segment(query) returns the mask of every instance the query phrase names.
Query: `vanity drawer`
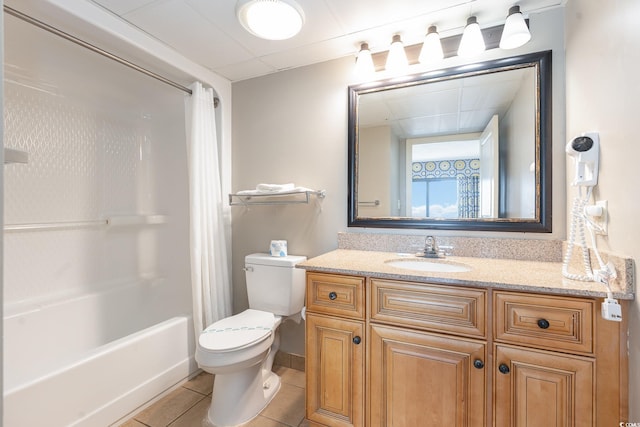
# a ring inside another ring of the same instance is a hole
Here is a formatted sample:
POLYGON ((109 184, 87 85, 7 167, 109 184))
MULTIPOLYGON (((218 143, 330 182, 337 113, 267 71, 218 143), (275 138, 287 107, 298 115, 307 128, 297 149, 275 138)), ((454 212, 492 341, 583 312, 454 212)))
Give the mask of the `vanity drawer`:
POLYGON ((589 353, 593 353, 593 321, 595 301, 587 299, 546 295, 536 295, 497 291, 494 294, 495 340, 514 343, 521 345, 526 344, 550 350, 589 353))
POLYGON ((393 281, 380 279, 370 279, 370 317, 372 321, 382 322, 397 325, 403 325, 415 328, 478 337, 486 337, 486 290, 469 288, 408 282, 393 281))
POLYGON ((307 273, 307 282, 306 303, 307 311, 347 317, 353 318, 364 319, 365 302, 364 297, 365 281, 364 277, 335 275, 336 274, 311 273, 307 273))

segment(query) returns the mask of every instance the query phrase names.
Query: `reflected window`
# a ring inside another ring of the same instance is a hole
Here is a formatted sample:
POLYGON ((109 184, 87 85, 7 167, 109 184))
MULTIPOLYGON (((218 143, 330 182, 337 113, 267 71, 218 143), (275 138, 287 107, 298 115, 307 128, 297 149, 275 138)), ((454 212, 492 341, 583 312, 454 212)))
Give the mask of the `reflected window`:
POLYGON ((458 183, 456 178, 433 178, 413 181, 412 186, 412 217, 459 218, 458 207, 458 183))
POLYGON ((480 169, 480 147, 478 134, 467 135, 464 140, 440 141, 445 137, 413 139, 407 141, 411 155, 411 180, 408 195, 409 205, 411 209, 410 215, 415 218, 478 218, 480 205, 479 183, 480 169))

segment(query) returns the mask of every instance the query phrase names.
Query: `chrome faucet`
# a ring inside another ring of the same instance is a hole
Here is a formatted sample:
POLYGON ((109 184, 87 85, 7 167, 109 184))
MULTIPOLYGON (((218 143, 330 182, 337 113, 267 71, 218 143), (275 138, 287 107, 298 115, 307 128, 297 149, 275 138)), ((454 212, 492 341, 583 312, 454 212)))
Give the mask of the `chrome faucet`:
POLYGON ((417 256, 429 258, 440 258, 444 257, 443 253, 439 250, 438 245, 434 236, 427 236, 425 239, 425 244, 423 252, 416 253, 416 257, 417 256))

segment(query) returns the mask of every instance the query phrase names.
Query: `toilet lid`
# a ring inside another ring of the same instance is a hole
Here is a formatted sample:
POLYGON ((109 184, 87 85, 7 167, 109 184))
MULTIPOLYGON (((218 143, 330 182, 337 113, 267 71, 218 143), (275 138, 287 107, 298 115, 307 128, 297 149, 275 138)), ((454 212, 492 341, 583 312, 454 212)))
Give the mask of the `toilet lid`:
POLYGON ((206 350, 213 351, 228 351, 243 347, 263 340, 270 335, 275 323, 275 317, 273 313, 250 309, 248 309, 239 314, 219 320, 208 327, 199 335, 199 345, 206 350))

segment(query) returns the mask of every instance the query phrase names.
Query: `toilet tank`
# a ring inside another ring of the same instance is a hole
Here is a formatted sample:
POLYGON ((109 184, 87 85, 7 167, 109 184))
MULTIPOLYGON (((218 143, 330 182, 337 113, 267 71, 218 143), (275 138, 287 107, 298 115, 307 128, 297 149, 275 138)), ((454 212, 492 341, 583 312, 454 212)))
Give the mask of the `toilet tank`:
POLYGON ((250 308, 269 312, 283 316, 289 316, 300 312, 304 304, 305 290, 305 270, 296 268, 295 265, 305 260, 305 256, 290 255, 283 257, 274 257, 268 254, 257 253, 245 256, 245 270, 247 291, 250 308))

